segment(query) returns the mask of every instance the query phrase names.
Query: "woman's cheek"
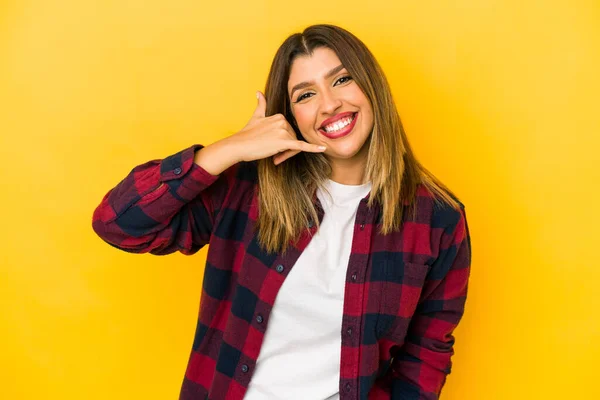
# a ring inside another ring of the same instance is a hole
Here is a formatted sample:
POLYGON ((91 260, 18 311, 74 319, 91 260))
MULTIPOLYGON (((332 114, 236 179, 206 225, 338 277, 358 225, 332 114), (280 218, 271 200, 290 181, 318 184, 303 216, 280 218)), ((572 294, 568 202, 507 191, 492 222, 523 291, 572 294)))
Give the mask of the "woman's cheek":
POLYGON ((302 131, 305 131, 309 124, 308 121, 308 112, 301 107, 300 108, 296 110, 296 120, 298 124, 302 131))
POLYGON ((302 110, 298 109, 296 110, 296 114, 295 116, 298 127, 301 133, 307 140, 310 139, 306 136, 313 136, 315 135, 314 131, 314 127, 316 123, 314 119, 314 114, 309 110, 303 108, 302 110))

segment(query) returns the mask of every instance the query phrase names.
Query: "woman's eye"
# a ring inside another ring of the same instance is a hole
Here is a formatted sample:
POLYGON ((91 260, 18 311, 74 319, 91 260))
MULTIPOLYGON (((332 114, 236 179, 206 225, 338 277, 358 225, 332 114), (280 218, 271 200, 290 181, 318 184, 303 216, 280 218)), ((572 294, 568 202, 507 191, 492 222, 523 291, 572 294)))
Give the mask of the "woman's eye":
POLYGON ((305 98, 307 97, 303 97, 309 94, 313 94, 311 93, 305 93, 303 94, 297 98, 296 102, 298 102, 304 99, 305 98))
MULTIPOLYGON (((340 77, 336 82, 336 83, 338 82, 345 83, 352 79, 352 77, 350 76, 342 76, 344 77, 340 77)), ((309 92, 301 95, 296 99, 296 102, 299 102, 309 97, 305 97, 305 96, 313 94, 309 92)))
POLYGON ((341 83, 343 83, 347 82, 347 81, 352 79, 352 77, 348 76, 344 76, 340 78, 339 78, 337 82, 339 82, 344 79, 348 79, 345 81, 341 83))

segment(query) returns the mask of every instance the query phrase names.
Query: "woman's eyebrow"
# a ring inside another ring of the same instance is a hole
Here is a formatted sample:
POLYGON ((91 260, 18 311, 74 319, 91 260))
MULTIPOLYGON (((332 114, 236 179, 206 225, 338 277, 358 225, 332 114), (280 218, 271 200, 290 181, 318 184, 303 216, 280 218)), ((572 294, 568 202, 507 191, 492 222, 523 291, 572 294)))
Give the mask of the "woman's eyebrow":
MULTIPOLYGON (((290 97, 292 97, 294 92, 297 90, 310 86, 314 83, 314 79, 313 81, 303 82, 300 83, 294 86, 291 91, 290 97)), ((332 69, 325 75, 325 79, 329 78, 344 68, 343 64, 341 64, 336 67, 332 69)))

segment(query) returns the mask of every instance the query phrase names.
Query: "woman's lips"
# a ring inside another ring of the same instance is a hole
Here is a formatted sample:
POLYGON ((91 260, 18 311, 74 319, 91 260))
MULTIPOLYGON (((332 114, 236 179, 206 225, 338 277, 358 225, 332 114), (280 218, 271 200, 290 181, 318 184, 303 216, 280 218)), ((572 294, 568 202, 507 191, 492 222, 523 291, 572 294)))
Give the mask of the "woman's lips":
POLYGON ((327 138, 334 139, 342 137, 348 135, 352 130, 356 123, 358 115, 358 112, 357 112, 353 114, 353 119, 351 123, 341 130, 333 132, 330 133, 321 128, 318 129, 320 133, 327 137, 327 138))

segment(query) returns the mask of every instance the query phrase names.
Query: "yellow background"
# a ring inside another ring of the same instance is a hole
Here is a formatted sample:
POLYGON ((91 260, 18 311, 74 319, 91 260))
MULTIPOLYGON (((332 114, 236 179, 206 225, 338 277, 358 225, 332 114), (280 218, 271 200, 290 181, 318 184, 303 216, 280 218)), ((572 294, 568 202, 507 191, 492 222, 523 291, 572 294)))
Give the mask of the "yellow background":
POLYGON ((596 0, 518 1, 360 1, 326 2, 322 0, 230 2, 180 1, 61 1, 5 0, 0 3, 0 166, 2 228, 0 232, 0 399, 176 399, 194 335, 206 249, 191 257, 176 254, 164 257, 123 253, 102 242, 91 229, 91 215, 103 196, 136 165, 171 154, 194 143, 210 144, 243 128, 255 107, 254 91, 263 89, 274 51, 288 35, 314 23, 334 23, 353 31, 375 53, 390 81, 408 136, 420 160, 458 193, 467 207, 473 246, 472 274, 466 313, 456 332, 454 366, 441 397, 448 400, 600 398, 600 319, 598 243, 600 220, 598 201, 600 130, 600 5, 596 0))

